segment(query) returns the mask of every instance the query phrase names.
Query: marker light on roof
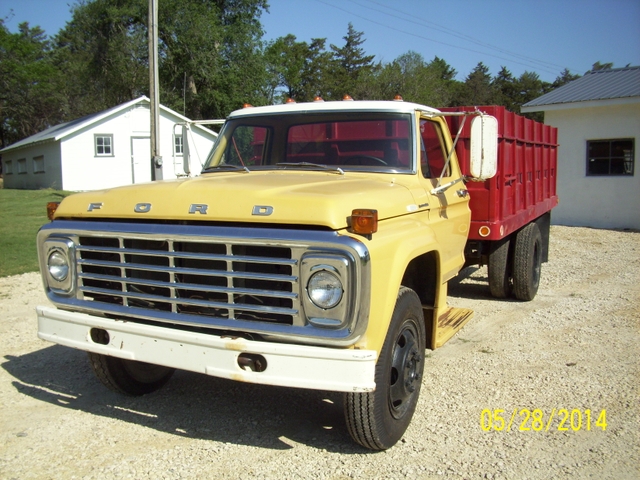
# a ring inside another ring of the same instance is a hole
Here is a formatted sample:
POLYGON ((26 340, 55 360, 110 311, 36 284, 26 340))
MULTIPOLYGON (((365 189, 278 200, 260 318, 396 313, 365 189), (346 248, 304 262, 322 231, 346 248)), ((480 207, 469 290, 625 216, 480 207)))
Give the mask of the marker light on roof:
POLYGON ((353 98, 349 95, 347 94, 343 96, 343 101, 353 101, 353 98))
POLYGON ((297 102, 292 98, 288 98, 285 103, 288 104, 293 104, 297 102))
POLYGON ((395 95, 394 97, 394 101, 403 101, 403 97, 400 95, 395 95))
POLYGON ((324 102, 323 98, 320 96, 315 96, 314 101, 315 102, 324 102))
POLYGON ((254 106, 248 103, 244 103, 243 106, 243 108, 251 108, 254 106))

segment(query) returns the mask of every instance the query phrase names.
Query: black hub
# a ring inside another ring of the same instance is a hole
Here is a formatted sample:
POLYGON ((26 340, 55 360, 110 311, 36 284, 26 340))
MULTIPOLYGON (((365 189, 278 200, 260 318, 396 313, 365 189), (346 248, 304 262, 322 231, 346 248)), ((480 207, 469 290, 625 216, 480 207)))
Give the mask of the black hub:
POLYGON ((416 338, 416 333, 413 328, 406 328, 401 332, 394 346, 393 359, 391 369, 389 397, 389 405, 392 415, 396 418, 400 418, 405 414, 411 403, 410 401, 421 381, 421 365, 422 359, 416 338))

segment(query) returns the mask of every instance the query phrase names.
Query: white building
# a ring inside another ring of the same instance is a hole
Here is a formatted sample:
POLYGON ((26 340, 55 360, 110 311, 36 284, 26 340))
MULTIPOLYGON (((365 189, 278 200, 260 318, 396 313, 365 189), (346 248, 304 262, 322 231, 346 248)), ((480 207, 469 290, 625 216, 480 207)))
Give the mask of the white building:
POLYGON ((558 193, 560 200, 559 206, 552 212, 552 222, 556 224, 602 228, 625 228, 640 229, 640 171, 636 170, 638 140, 640 136, 640 66, 588 72, 582 77, 523 105, 522 112, 544 111, 544 122, 558 128, 558 193))
MULTIPOLYGON (((55 126, 11 145, 1 150, 4 182, 4 189, 29 189, 50 188, 73 191, 86 191, 151 181, 152 169, 150 147, 150 103, 146 95, 142 97, 101 112, 55 126)), ((160 135, 159 142, 163 179, 173 179, 187 174, 183 161, 183 144, 181 124, 189 119, 165 107, 160 105, 160 135)), ((198 173, 216 137, 215 132, 198 125, 191 125, 189 142, 192 172, 198 173)))

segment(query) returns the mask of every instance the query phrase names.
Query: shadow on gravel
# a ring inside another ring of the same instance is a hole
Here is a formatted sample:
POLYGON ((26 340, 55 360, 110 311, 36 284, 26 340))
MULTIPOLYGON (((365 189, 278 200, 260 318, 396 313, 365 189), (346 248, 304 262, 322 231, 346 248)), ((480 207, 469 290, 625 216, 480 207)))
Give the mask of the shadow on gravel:
POLYGON ((110 391, 95 378, 85 353, 56 345, 20 356, 4 356, 8 361, 1 365, 15 379, 12 383, 18 392, 40 401, 61 407, 124 421, 182 437, 208 440, 280 450, 291 449, 297 443, 332 452, 363 454, 369 451, 353 443, 347 431, 343 415, 341 393, 307 390, 240 383, 185 371, 177 371, 167 385, 157 392, 140 397, 127 397, 110 391))
POLYGON ((486 299, 493 299, 490 292, 488 282, 488 278, 486 269, 482 269, 474 266, 475 267, 467 267, 460 271, 458 275, 449 281, 448 291, 449 297, 479 300, 486 299))

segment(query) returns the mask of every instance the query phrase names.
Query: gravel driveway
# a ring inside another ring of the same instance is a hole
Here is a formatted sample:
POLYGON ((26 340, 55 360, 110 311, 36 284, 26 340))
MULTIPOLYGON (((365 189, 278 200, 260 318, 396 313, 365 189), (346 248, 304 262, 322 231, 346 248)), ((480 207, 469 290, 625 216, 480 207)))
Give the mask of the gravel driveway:
POLYGON ((551 236, 550 263, 543 265, 542 282, 536 300, 526 303, 490 299, 485 268, 465 270, 466 277, 450 286, 450 304, 475 309, 475 318, 446 345, 428 355, 421 398, 414 419, 402 441, 388 452, 372 453, 353 444, 344 425, 341 394, 242 384, 188 372, 178 372, 162 390, 141 398, 128 398, 108 391, 92 374, 85 353, 40 341, 36 335, 35 305, 47 304, 38 273, 0 279, 0 362, 0 479, 68 478, 264 478, 275 479, 422 478, 583 478, 640 479, 640 233, 553 226, 551 236))

